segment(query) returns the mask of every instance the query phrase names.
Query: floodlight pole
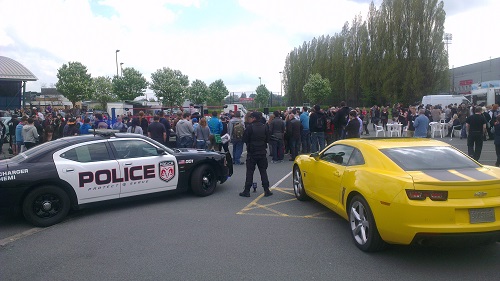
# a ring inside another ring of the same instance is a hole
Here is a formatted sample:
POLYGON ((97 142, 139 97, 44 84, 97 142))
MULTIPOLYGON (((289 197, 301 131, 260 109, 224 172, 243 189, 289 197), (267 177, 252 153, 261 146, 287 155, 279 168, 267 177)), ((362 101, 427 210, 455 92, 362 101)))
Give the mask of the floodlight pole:
POLYGON ((118 69, 118 63, 117 54, 120 50, 118 48, 115 52, 116 66, 116 76, 119 76, 118 69))

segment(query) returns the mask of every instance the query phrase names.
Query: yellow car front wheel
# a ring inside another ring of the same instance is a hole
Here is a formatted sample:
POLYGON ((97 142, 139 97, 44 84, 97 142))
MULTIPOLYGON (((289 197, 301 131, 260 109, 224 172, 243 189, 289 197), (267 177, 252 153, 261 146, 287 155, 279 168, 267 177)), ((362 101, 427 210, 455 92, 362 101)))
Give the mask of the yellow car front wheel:
POLYGON ((308 198, 307 194, 306 194, 302 179, 300 168, 298 166, 294 166, 293 171, 293 184, 294 192, 295 196, 298 200, 303 201, 307 200, 308 198))
POLYGON ((367 252, 371 252, 383 250, 385 248, 386 244, 381 238, 377 229, 373 215, 369 206, 365 199, 360 195, 356 195, 351 199, 349 206, 349 218, 352 237, 357 247, 362 250, 367 252))

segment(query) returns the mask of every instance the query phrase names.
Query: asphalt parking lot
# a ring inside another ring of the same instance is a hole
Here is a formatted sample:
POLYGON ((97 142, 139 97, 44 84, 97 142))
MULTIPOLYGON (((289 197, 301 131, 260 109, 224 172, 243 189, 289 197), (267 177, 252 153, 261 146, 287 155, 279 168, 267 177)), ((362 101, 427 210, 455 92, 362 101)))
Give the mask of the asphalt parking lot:
MULTIPOLYGON (((39 280, 43 279, 66 280, 283 280, 342 280, 346 279, 365 280, 448 280, 495 279, 498 273, 500 243, 484 247, 457 249, 422 248, 394 246, 381 253, 367 254, 359 251, 351 241, 349 225, 345 220, 314 201, 301 202, 295 199, 292 187, 291 172, 292 162, 287 161, 269 165, 268 172, 274 195, 264 198, 257 171, 253 177, 258 184, 257 191, 248 198, 237 196, 243 187, 245 166, 236 166, 234 174, 226 183, 218 186, 214 194, 201 199, 189 193, 128 202, 119 202, 73 212, 66 221, 48 228, 34 228, 19 217, 0 217, 0 240, 1 280, 39 280)), ((486 141, 480 162, 489 165, 494 164, 495 158, 493 141, 486 141)), ((443 140, 466 152, 466 140, 443 138, 443 140)))

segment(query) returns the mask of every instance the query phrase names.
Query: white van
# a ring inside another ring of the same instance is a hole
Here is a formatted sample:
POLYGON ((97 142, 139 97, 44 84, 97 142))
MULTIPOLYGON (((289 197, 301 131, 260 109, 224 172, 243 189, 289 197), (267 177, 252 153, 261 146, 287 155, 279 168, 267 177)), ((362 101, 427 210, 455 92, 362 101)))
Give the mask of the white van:
POLYGON ((243 117, 244 116, 247 114, 247 109, 241 104, 225 104, 224 107, 224 113, 229 113, 230 110, 234 112, 239 111, 241 111, 243 117))
POLYGON ((468 104, 470 103, 470 101, 462 95, 445 95, 442 94, 438 95, 429 95, 423 96, 421 104, 426 105, 430 104, 431 106, 440 105, 443 107, 445 107, 451 104, 455 104, 459 105, 463 103, 468 104))

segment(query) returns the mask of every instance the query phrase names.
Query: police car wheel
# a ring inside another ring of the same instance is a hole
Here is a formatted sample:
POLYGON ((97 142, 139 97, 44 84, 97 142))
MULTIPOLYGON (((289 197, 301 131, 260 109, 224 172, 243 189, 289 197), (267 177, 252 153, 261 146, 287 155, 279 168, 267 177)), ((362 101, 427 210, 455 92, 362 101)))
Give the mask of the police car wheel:
POLYGON ((28 194, 24 200, 22 208, 24 217, 31 223, 36 226, 43 227, 51 226, 60 222, 66 217, 70 209, 70 201, 66 192, 60 188, 55 186, 45 186, 35 189, 28 194))
POLYGON ((194 193, 199 196, 206 196, 210 195, 215 191, 216 183, 216 172, 208 165, 206 164, 199 167, 193 172, 192 177, 191 184, 191 188, 194 193))

